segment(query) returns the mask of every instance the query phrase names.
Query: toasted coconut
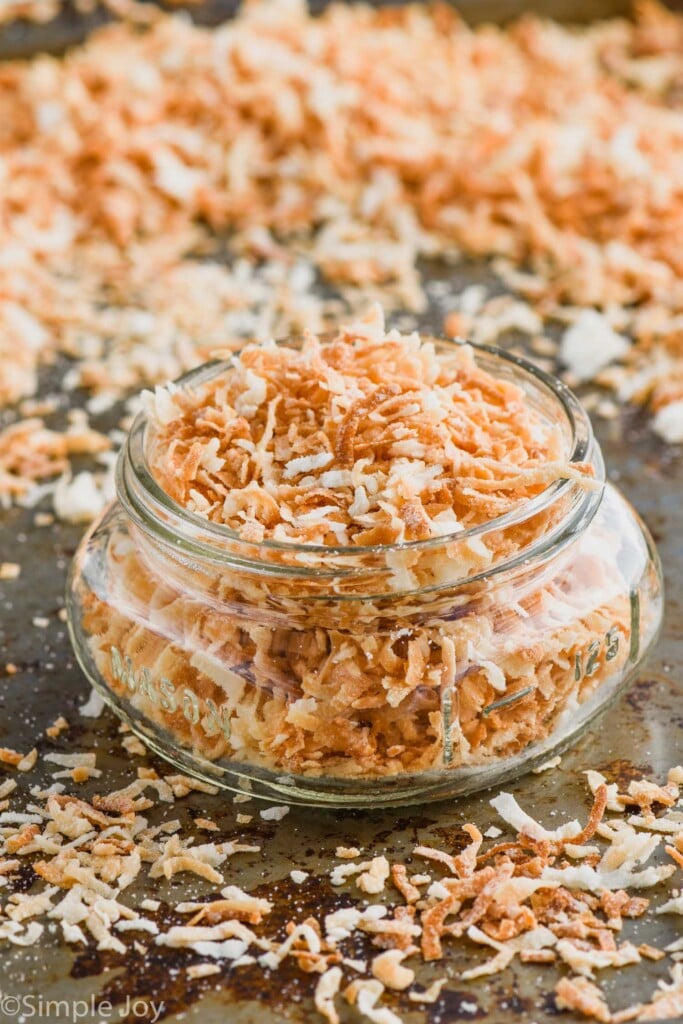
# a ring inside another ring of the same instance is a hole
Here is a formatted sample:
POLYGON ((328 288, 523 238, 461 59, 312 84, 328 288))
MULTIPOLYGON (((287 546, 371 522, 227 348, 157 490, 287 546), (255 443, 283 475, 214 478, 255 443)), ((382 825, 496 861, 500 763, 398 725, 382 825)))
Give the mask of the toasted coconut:
POLYGON ((402 962, 406 955, 405 951, 397 949, 391 949, 383 952, 373 958, 371 968, 373 975, 387 988, 399 991, 407 989, 413 982, 415 978, 415 972, 403 966, 402 962))
POLYGON ((401 864, 395 864, 391 866, 391 877, 394 884, 409 905, 418 901, 421 895, 419 889, 408 880, 406 867, 401 864))
POLYGON ((390 866, 385 856, 379 856, 372 859, 369 868, 359 875, 357 882, 358 887, 367 894, 377 894, 383 891, 390 872, 390 866))
POLYGON ((259 924, 262 920, 272 909, 272 902, 252 896, 235 886, 228 886, 223 891, 223 899, 216 900, 206 903, 187 903, 179 904, 176 908, 177 913, 192 913, 191 925, 202 923, 210 925, 229 919, 239 920, 252 924, 259 924))
POLYGON ((350 847, 338 846, 335 852, 335 856, 341 859, 353 859, 359 856, 361 851, 356 847, 350 847))
POLYGON ((606 1024, 611 1020, 610 1011, 600 990, 583 976, 574 978, 562 978, 555 987, 555 1001, 558 1008, 577 1012, 606 1024))
POLYGON ((368 981, 358 980, 353 982, 344 990, 344 995, 348 1002, 356 1005, 360 1014, 375 1024, 401 1024, 401 1019, 386 1006, 379 1007, 375 1006, 384 992, 384 987, 380 981, 373 979, 368 981))
POLYGON ((7 748, 0 748, 0 762, 11 766, 15 767, 22 761, 23 755, 13 749, 7 748))

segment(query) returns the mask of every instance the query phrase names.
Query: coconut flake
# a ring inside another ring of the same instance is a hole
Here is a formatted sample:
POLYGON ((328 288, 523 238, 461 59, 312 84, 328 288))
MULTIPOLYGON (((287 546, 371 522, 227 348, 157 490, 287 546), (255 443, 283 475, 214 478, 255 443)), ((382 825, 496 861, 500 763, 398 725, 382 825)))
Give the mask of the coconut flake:
POLYGON ((630 346, 627 338, 613 330, 605 316, 592 309, 584 309, 563 335, 560 350, 560 358, 574 376, 581 381, 592 379, 603 368, 626 354, 630 346))
POLYGON ((491 805, 496 810, 506 823, 512 827, 516 832, 526 834, 535 839, 542 840, 567 840, 580 833, 581 829, 579 822, 575 820, 568 822, 554 830, 547 830, 523 810, 512 795, 506 792, 502 792, 489 801, 491 805))

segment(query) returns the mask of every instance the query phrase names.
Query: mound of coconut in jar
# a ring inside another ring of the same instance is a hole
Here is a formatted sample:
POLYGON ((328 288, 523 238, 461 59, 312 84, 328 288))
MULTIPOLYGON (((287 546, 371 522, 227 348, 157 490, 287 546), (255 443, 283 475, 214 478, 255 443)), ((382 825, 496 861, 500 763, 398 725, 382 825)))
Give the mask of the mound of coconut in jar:
POLYGON ((569 465, 566 441, 558 425, 546 421, 530 406, 521 388, 477 368, 471 346, 454 346, 438 353, 432 340, 385 330, 381 308, 376 306, 369 317, 324 343, 310 334, 299 349, 272 344, 247 346, 232 362, 231 371, 196 391, 158 389, 147 397, 147 410, 156 428, 151 455, 152 470, 165 491, 186 509, 237 531, 244 540, 337 546, 393 545, 451 534, 489 521, 534 496, 555 479, 591 476, 591 465, 569 465))
POLYGON ((624 677, 633 625, 631 568, 622 570, 622 550, 639 526, 621 497, 603 489, 601 457, 589 431, 581 449, 564 399, 528 367, 500 354, 387 330, 378 307, 361 322, 322 339, 309 334, 297 343, 249 345, 237 356, 145 397, 144 449, 148 471, 189 532, 214 549, 211 559, 178 558, 140 537, 109 543, 108 561, 115 581, 107 598, 86 600, 83 623, 99 673, 110 689, 199 758, 305 776, 349 779, 476 767, 507 759, 567 732, 577 708, 624 677), (145 685, 130 685, 144 671, 145 685))

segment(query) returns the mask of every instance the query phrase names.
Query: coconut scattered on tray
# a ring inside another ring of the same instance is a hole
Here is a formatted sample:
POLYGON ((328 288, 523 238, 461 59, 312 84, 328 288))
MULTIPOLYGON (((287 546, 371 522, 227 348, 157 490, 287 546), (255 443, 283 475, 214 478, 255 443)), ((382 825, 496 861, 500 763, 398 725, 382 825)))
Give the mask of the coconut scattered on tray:
MULTIPOLYGON (((210 29, 147 4, 107 0, 119 19, 58 59, 37 57, 5 64, 0 81, 3 253, 0 272, 0 404, 36 395, 39 368, 62 353, 72 360, 62 384, 87 389, 89 411, 96 415, 142 387, 171 379, 217 350, 234 350, 241 341, 315 330, 374 299, 394 310, 420 314, 429 302, 444 314, 448 331, 490 342, 521 331, 542 363, 559 350, 572 380, 593 380, 613 388, 617 400, 649 403, 654 428, 666 441, 683 441, 683 267, 678 243, 682 222, 683 18, 648 0, 638 3, 634 17, 569 28, 528 16, 507 27, 470 28, 447 8, 376 10, 335 3, 320 17, 311 17, 303 4, 271 1, 246 5, 234 20, 210 29), (490 294, 480 284, 454 295, 448 280, 423 285, 416 265, 420 257, 486 257, 511 295, 490 294)), ((0 492, 5 500, 37 498, 36 482, 59 479, 57 514, 80 522, 101 508, 102 479, 79 476, 69 467, 75 449, 28 411, 43 406, 29 403, 0 438, 0 492)), ((3 4, 1 17, 49 17, 57 10, 51 0, 3 4)))
MULTIPOLYGON (((569 379, 610 387, 616 405, 632 400, 650 406, 654 431, 671 443, 683 442, 683 264, 681 260, 683 137, 683 18, 645 0, 634 17, 571 30, 529 17, 506 28, 471 29, 445 8, 391 11, 333 4, 321 18, 292 3, 249 4, 230 24, 204 29, 145 5, 109 0, 122 19, 59 59, 41 57, 5 65, 0 76, 0 219, 4 230, 0 277, 0 405, 20 403, 0 431, 0 502, 33 506, 49 495, 59 518, 84 523, 107 501, 112 451, 122 434, 102 434, 78 411, 60 428, 49 424, 60 402, 33 403, 40 369, 61 354, 72 360, 63 387, 86 389, 88 416, 97 416, 136 390, 167 380, 242 340, 321 330, 348 309, 363 310, 371 300, 419 316, 429 298, 443 314, 446 331, 491 344, 521 333, 542 366, 559 354, 569 379), (416 266, 420 256, 457 257, 487 257, 511 296, 474 286, 455 296, 447 282, 424 288, 416 266), (224 264, 215 237, 227 238, 231 260, 224 264), (333 287, 332 299, 313 289, 318 279, 333 287), (81 457, 100 461, 85 471, 74 464, 81 457)), ((73 950, 95 948, 118 958, 147 944, 185 952, 191 980, 249 966, 272 972, 293 961, 321 1017, 335 1024, 343 1000, 369 1021, 398 1024, 401 1008, 438 1003, 445 976, 424 987, 415 976, 424 963, 441 963, 451 947, 472 952, 472 963, 453 982, 473 986, 517 961, 537 974, 549 963, 565 972, 554 990, 558 1011, 612 1023, 683 1018, 683 942, 662 949, 636 942, 628 922, 654 914, 683 914, 683 769, 674 767, 663 784, 637 779, 623 791, 594 772, 586 773, 594 803, 585 820, 551 829, 536 821, 507 793, 494 798, 492 816, 464 828, 467 843, 456 850, 419 845, 406 864, 379 851, 340 847, 330 879, 351 905, 288 923, 283 932, 268 924, 275 900, 239 887, 239 863, 260 853, 259 845, 215 836, 211 817, 196 818, 192 828, 171 817, 177 803, 194 792, 214 796, 214 788, 180 774, 161 775, 140 764, 126 787, 110 793, 92 752, 45 755, 39 762, 52 776, 46 788, 23 786, 40 753, 0 748, 0 943, 31 947, 54 926, 73 950), (604 971, 634 970, 644 960, 661 962, 661 981, 647 1002, 613 1011, 599 986, 604 971), (192 878, 204 895, 171 908, 179 923, 164 924, 157 899, 133 899, 131 886, 179 876, 192 878), (37 876, 28 892, 18 882, 27 863, 37 876)), ((2 5, 1 17, 49 18, 58 10, 52 0, 2 5)), ((274 806, 259 814, 277 828, 288 809, 274 806)), ((21 567, 8 561, 0 567, 2 582, 16 580, 21 567)), ((61 716, 46 732, 54 740, 69 726, 61 716)), ((123 738, 129 755, 143 756, 134 736, 123 738)), ((52 524, 52 514, 37 512, 35 526, 52 524)), ((94 695, 84 713, 102 710, 94 695)))
MULTIPOLYGON (((47 926, 57 923, 64 942, 78 950, 92 947, 121 957, 138 946, 141 932, 162 956, 164 948, 186 953, 188 977, 196 979, 248 966, 276 972, 285 960, 294 962, 321 1018, 336 1024, 341 1000, 356 1006, 363 1019, 399 1024, 398 993, 416 1005, 437 1002, 448 979, 439 977, 425 989, 415 978, 422 965, 443 961, 452 947, 471 952, 471 963, 452 981, 471 984, 475 1009, 478 980, 502 973, 514 961, 536 972, 551 963, 564 972, 554 991, 556 1009, 606 1023, 680 1018, 683 1008, 683 944, 679 941, 662 948, 636 941, 628 922, 651 914, 683 914, 678 883, 683 862, 683 767, 672 768, 663 784, 646 779, 632 780, 624 791, 595 771, 585 773, 593 801, 584 823, 572 820, 552 829, 537 821, 508 793, 502 792, 489 801, 496 818, 464 825, 457 851, 433 845, 416 845, 406 862, 381 852, 339 846, 329 881, 349 898, 349 906, 288 921, 283 931, 268 925, 278 891, 250 893, 237 884, 242 858, 260 854, 260 845, 219 837, 206 843, 196 832, 219 831, 214 822, 200 817, 185 826, 171 816, 174 805, 192 792, 215 796, 216 788, 180 774, 163 775, 141 765, 125 788, 84 798, 69 790, 83 775, 100 785, 94 752, 46 753, 40 763, 51 772, 52 783, 23 797, 11 773, 0 785, 0 941, 23 947, 39 942, 47 926), (662 977, 649 1002, 612 1011, 599 985, 605 970, 628 970, 645 960, 662 961, 662 977), (193 877, 199 897, 174 904, 160 919, 158 899, 129 897, 132 885, 179 876, 193 877), (12 884, 28 862, 37 879, 28 891, 12 884)), ((0 754, 8 773, 25 770, 26 756, 6 748, 0 754)), ((267 821, 281 822, 287 807, 274 807, 260 814, 267 821)), ((316 875, 294 869, 290 879, 299 886, 316 875)))

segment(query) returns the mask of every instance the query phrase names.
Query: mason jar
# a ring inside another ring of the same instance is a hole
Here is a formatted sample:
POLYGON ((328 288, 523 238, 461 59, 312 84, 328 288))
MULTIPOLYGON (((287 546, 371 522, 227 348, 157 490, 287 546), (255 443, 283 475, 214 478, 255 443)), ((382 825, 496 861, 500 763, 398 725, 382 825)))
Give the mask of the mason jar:
MULTIPOLYGON (((493 375, 520 386, 537 414, 561 430, 571 462, 590 464, 593 484, 562 478, 493 520, 449 535, 391 545, 332 547, 264 540, 257 544, 180 506, 159 486, 150 463, 150 423, 144 411, 137 417, 117 464, 117 498, 84 538, 74 559, 67 592, 72 643, 83 670, 99 694, 149 747, 188 773, 222 787, 294 803, 373 806, 439 799, 491 786, 547 760, 572 742, 627 686, 655 639, 662 616, 662 575, 653 542, 634 510, 605 478, 603 460, 587 415, 566 386, 525 361, 486 346, 473 346, 477 364, 493 375)), ((215 361, 181 378, 179 388, 196 389, 230 370, 230 363, 215 361)))

